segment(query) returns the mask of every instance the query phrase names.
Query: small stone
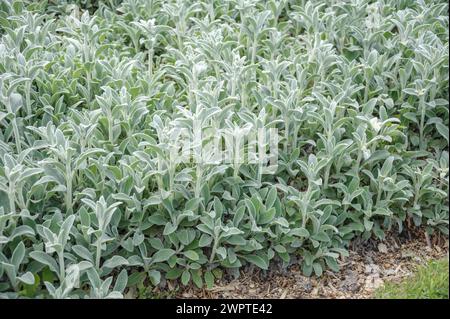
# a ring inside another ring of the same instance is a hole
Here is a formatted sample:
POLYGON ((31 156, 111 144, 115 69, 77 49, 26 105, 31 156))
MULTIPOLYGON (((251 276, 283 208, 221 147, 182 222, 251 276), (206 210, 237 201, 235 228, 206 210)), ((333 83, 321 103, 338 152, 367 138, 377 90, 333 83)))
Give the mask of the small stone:
POLYGON ((405 259, 414 257, 416 255, 412 252, 410 251, 402 251, 401 254, 401 258, 405 259))
POLYGON ((365 285, 366 289, 370 290, 374 290, 378 288, 383 285, 383 281, 377 274, 375 275, 370 275, 367 277, 365 285))
POLYGON ((387 269, 384 271, 384 275, 388 276, 392 276, 396 274, 396 270, 394 269, 387 269))
POLYGON ((344 280, 339 284, 340 288, 351 292, 357 291, 359 287, 358 278, 358 277, 356 273, 352 271, 348 271, 346 275, 344 280))
POLYGON ((387 246, 383 243, 379 243, 378 246, 378 251, 382 253, 387 253, 388 251, 388 250, 387 246))
POLYGON ((369 265, 365 265, 365 271, 363 271, 367 274, 369 274, 373 271, 372 270, 371 264, 367 264, 369 265))
POLYGON ((302 285, 302 286, 305 291, 306 292, 308 293, 312 291, 313 287, 311 283, 311 281, 307 281, 307 282, 302 285))

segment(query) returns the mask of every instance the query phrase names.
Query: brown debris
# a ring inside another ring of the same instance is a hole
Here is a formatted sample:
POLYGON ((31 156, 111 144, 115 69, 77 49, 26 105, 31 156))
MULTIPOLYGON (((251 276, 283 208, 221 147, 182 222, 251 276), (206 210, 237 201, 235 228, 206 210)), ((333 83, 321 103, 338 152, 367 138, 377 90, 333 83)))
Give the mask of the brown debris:
POLYGON ((243 272, 239 278, 228 282, 224 280, 218 282, 213 289, 198 289, 191 287, 187 287, 181 290, 174 298, 202 298, 239 299, 244 298, 305 299, 316 298, 349 299, 371 298, 374 291, 386 281, 398 281, 407 276, 411 275, 417 266, 423 264, 432 259, 448 258, 448 239, 440 246, 429 247, 425 238, 416 236, 412 240, 403 242, 396 237, 382 243, 373 241, 368 243, 359 245, 349 252, 350 256, 341 262, 341 269, 337 274, 327 270, 320 278, 303 276, 299 265, 293 265, 287 270, 271 270, 263 276, 258 272, 243 272))

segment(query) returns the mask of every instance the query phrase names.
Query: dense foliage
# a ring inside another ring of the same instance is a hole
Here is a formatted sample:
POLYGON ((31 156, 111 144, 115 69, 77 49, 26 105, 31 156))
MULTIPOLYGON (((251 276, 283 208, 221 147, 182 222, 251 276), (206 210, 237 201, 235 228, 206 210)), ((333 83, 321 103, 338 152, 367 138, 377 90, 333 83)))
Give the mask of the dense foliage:
POLYGON ((142 284, 166 286, 168 279, 183 285, 210 286, 225 273, 237 276, 244 266, 266 269, 274 262, 284 266, 300 262, 305 275, 321 275, 327 268, 335 271, 351 240, 383 239, 387 231, 401 232, 405 227, 422 226, 429 233, 448 233, 448 123, 448 5, 446 1, 387 0, 374 1, 214 0, 34 1, 0 0, 0 293, 1 297, 105 298, 122 297, 127 288, 142 284), (269 174, 258 164, 232 162, 210 165, 182 163, 173 157, 172 132, 180 126, 193 133, 194 121, 201 122, 205 144, 212 132, 225 131, 239 139, 243 129, 276 128, 280 135, 277 173, 269 174))

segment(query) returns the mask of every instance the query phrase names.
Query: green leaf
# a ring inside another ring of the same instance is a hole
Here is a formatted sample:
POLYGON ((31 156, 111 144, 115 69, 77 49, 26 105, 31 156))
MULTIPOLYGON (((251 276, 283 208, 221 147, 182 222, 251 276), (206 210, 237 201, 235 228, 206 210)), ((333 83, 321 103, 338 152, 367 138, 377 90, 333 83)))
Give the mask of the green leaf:
POLYGON ((262 225, 270 223, 274 218, 276 213, 275 208, 274 209, 273 207, 266 211, 267 212, 260 213, 258 220, 258 224, 262 225))
POLYGON ((173 280, 178 278, 182 275, 183 269, 174 268, 174 269, 169 270, 166 274, 166 279, 173 280))
POLYGON ((195 251, 191 250, 184 252, 183 254, 188 258, 193 261, 197 261, 199 260, 199 256, 195 251))
POLYGON ((146 276, 145 272, 135 272, 128 276, 128 278, 127 287, 131 287, 140 285, 141 284, 142 284, 146 277, 146 276))
POLYGON ((321 231, 311 237, 313 239, 319 241, 326 242, 330 242, 331 240, 330 238, 325 232, 321 231))
POLYGON ((88 261, 93 262, 93 255, 88 249, 83 246, 79 245, 74 245, 73 247, 72 245, 72 250, 79 256, 84 259, 88 261))
POLYGON ((14 114, 16 113, 22 108, 23 104, 23 100, 21 95, 17 93, 12 93, 10 96, 10 101, 9 101, 11 108, 12 113, 14 114))
POLYGON ((272 208, 277 198, 277 192, 276 187, 271 187, 271 188, 268 193, 265 203, 266 209, 268 209, 272 208))
POLYGON ((16 281, 17 277, 16 270, 14 266, 14 265, 5 262, 1 262, 0 265, 1 265, 3 269, 1 270, 5 272, 8 278, 13 285, 16 285, 16 281))
POLYGON ((266 270, 268 269, 268 261, 261 257, 257 255, 243 255, 242 258, 251 263, 254 264, 260 268, 266 270))
POLYGON ((220 217, 221 215, 222 217, 223 211, 223 206, 220 201, 216 196, 214 199, 214 211, 216 212, 216 216, 220 217))
POLYGON ((186 286, 189 282, 191 277, 189 270, 184 270, 181 276, 181 280, 182 284, 186 286))
POLYGON ((152 258, 152 262, 155 263, 167 261, 169 258, 175 254, 175 251, 171 249, 161 249, 154 254, 152 258))
POLYGON ((125 265, 129 265, 128 260, 121 256, 117 255, 114 256, 107 260, 103 263, 102 267, 111 268, 111 269, 125 265))
POLYGON ((393 156, 389 156, 385 161, 381 169, 380 174, 383 176, 388 176, 391 170, 392 170, 393 160, 394 162, 394 158, 393 156))
POLYGON ((310 236, 309 231, 304 228, 293 228, 289 233, 289 234, 294 236, 307 238, 310 236))
POLYGON ((445 125, 441 123, 436 123, 436 128, 440 135, 445 138, 447 142, 447 145, 449 142, 449 130, 448 126, 445 125))
POLYGON ((313 263, 313 266, 312 264, 315 274, 320 277, 322 274, 323 270, 321 264, 317 263, 313 263))
POLYGON ((161 273, 159 271, 155 270, 150 270, 148 273, 149 278, 154 286, 155 286, 159 285, 161 278, 161 273))
POLYGON ((43 264, 49 267, 52 272, 58 273, 58 265, 54 259, 47 254, 43 252, 39 251, 34 251, 30 253, 30 257, 43 264))
POLYGON ((247 199, 244 201, 246 206, 248 210, 250 215, 254 217, 252 218, 256 218, 256 209, 252 201, 248 199, 247 199))
POLYGON ((166 236, 171 234, 177 230, 177 225, 173 225, 173 224, 169 222, 170 223, 167 223, 164 229, 163 234, 164 235, 166 236))
POLYGON ((13 252, 13 254, 11 258, 11 263, 16 267, 14 268, 19 269, 19 267, 22 262, 25 255, 25 246, 23 242, 20 242, 16 247, 13 252))
POLYGON ((34 275, 30 272, 26 272, 26 273, 19 277, 17 279, 23 283, 27 285, 33 285, 35 283, 35 279, 34 275))
POLYGON ((127 285, 128 279, 127 269, 123 269, 119 274, 117 277, 113 290, 116 291, 120 292, 122 293, 125 289, 127 285))
POLYGON ((206 247, 210 245, 212 241, 213 240, 211 236, 205 234, 201 234, 203 235, 200 237, 199 243, 199 247, 206 247))
POLYGON ((191 270, 192 279, 194 283, 198 288, 202 288, 203 286, 203 282, 200 270, 191 270))
POLYGON ((214 285, 214 276, 211 271, 206 271, 204 275, 204 279, 208 289, 212 289, 214 285))

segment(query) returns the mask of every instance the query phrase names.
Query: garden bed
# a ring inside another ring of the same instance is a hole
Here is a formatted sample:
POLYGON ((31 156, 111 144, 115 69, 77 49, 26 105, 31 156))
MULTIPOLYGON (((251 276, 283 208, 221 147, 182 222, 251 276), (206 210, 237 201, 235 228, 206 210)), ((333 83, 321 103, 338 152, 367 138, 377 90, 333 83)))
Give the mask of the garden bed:
POLYGON ((0 298, 85 299, 125 298, 369 298, 386 280, 399 280, 410 275, 413 269, 427 260, 445 257, 448 251, 449 199, 448 5, 446 1, 358 1, 238 0, 218 1, 78 0, 70 1, 0 0, 0 298), (398 238, 392 230, 418 232, 398 238))
POLYGON ((322 277, 318 278, 304 276, 298 266, 294 265, 283 271, 274 269, 265 273, 261 271, 243 271, 240 278, 236 280, 225 280, 218 282, 214 288, 210 289, 183 288, 177 287, 175 296, 167 291, 154 290, 155 295, 180 298, 263 298, 286 299, 333 298, 337 299, 348 298, 374 298, 375 291, 387 282, 399 282, 412 276, 419 266, 424 265, 431 260, 448 259, 449 245, 448 239, 443 239, 429 248, 424 235, 416 233, 412 239, 399 238, 395 236, 384 242, 374 240, 357 246, 350 250, 350 256, 340 262, 341 270, 337 273, 326 271, 322 277))

